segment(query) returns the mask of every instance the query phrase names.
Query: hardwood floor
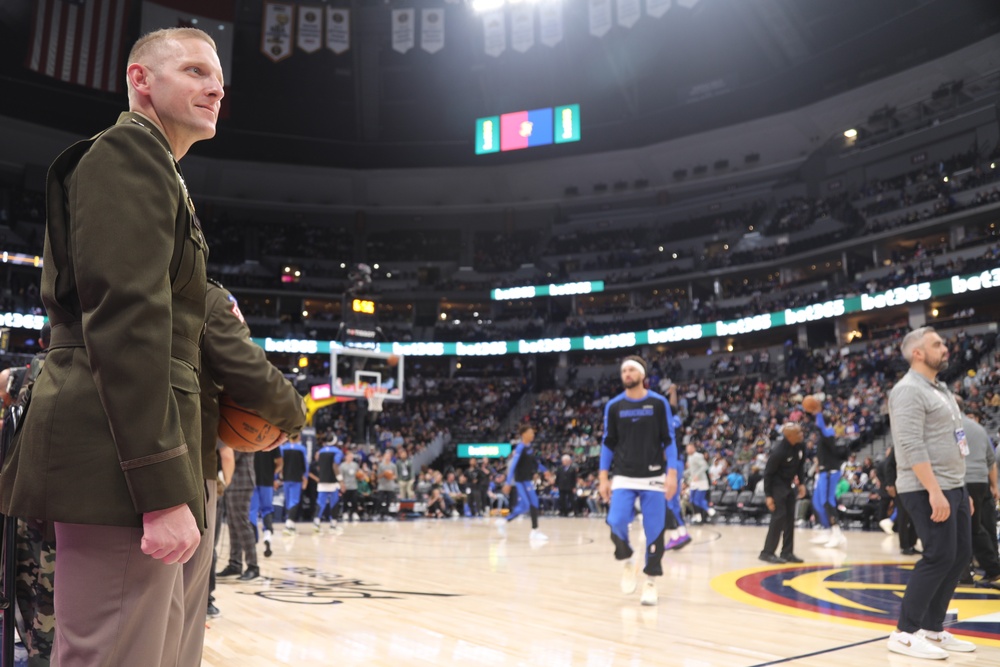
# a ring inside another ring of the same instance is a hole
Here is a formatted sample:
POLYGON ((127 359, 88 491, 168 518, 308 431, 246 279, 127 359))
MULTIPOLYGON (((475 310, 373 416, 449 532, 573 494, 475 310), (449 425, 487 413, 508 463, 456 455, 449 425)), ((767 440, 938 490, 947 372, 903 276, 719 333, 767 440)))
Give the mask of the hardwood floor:
MULTIPOLYGON (((543 546, 528 543, 529 522, 512 523, 505 540, 485 518, 346 524, 342 535, 314 534, 310 524, 300 524, 297 537, 277 537, 272 558, 260 558, 262 577, 248 584, 220 578, 216 595, 223 616, 209 622, 203 663, 210 667, 290 665, 464 665, 510 666, 529 665, 606 667, 644 665, 753 667, 780 663, 796 667, 925 666, 928 662, 887 653, 885 639, 894 624, 907 573, 917 558, 900 556, 895 539, 880 533, 850 532, 847 550, 826 550, 809 545, 809 531, 798 531, 796 551, 806 564, 772 566, 757 560, 766 528, 718 525, 691 528, 693 543, 664 557, 658 607, 641 607, 638 593, 627 596, 619 592, 620 564, 613 559, 607 528, 601 519, 542 517, 541 528, 550 538, 543 546)), ((946 664, 1000 665, 1000 591, 961 587, 954 598, 960 624, 952 629, 980 645, 975 654, 951 654, 946 664)), ((220 570, 229 551, 225 535, 220 548, 220 570)), ((633 524, 633 546, 642 540, 641 525, 633 524)))

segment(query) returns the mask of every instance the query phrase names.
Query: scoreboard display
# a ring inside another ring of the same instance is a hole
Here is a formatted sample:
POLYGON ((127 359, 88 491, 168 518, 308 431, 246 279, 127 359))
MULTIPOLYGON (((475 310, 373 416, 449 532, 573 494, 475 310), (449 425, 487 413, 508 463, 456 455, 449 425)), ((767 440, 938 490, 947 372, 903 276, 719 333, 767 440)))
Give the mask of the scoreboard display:
POLYGON ((580 141, 579 105, 574 104, 556 107, 513 112, 489 117, 476 119, 476 155, 517 150, 538 146, 580 141))

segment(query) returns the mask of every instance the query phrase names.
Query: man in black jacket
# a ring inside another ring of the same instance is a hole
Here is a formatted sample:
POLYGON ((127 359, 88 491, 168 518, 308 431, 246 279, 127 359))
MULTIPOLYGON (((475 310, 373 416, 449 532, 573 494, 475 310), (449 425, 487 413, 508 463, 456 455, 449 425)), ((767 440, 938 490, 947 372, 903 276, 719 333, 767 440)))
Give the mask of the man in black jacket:
POLYGON ((559 494, 559 510, 560 516, 568 516, 575 513, 575 506, 576 490, 578 474, 576 467, 572 463, 572 458, 569 454, 564 454, 561 460, 561 464, 556 473, 556 484, 559 494))
POLYGON ((782 436, 771 450, 763 476, 767 507, 773 514, 763 549, 759 556, 760 560, 777 564, 789 562, 798 563, 804 562, 794 555, 794 524, 796 499, 805 497, 805 454, 802 446, 803 436, 802 430, 796 423, 786 423, 782 430, 782 436), (775 555, 780 537, 782 541, 781 556, 775 555))

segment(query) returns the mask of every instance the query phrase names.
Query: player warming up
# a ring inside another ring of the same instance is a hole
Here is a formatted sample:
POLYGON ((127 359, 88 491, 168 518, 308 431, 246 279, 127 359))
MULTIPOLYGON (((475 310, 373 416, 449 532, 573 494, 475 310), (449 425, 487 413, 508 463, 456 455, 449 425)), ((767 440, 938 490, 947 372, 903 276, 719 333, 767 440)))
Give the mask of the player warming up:
POLYGON ((847 540, 838 523, 838 512, 835 492, 841 477, 840 467, 844 459, 838 448, 833 427, 826 425, 820 401, 816 397, 810 396, 803 401, 803 410, 815 416, 815 423, 819 433, 819 442, 817 450, 818 467, 813 495, 813 507, 821 527, 818 535, 811 540, 815 544, 821 544, 827 548, 846 548, 847 540))
POLYGON ((503 534, 505 532, 506 524, 529 511, 532 525, 530 540, 535 543, 546 542, 549 538, 538 529, 539 503, 533 480, 535 473, 540 471, 544 472, 545 468, 540 464, 532 447, 535 435, 533 427, 529 424, 522 424, 519 428, 519 440, 508 466, 508 472, 503 492, 508 495, 512 486, 517 489, 517 501, 508 517, 499 519, 497 524, 503 534))
POLYGON ((599 492, 603 500, 610 503, 607 521, 611 529, 611 539, 615 546, 615 559, 626 562, 621 582, 622 593, 632 594, 637 586, 637 567, 629 541, 629 527, 634 517, 635 500, 639 500, 646 540, 644 573, 648 576, 641 594, 642 605, 657 605, 656 577, 662 576, 662 560, 667 517, 667 501, 677 493, 677 453, 669 404, 665 397, 645 388, 646 364, 640 356, 629 356, 623 360, 620 371, 624 392, 609 401, 605 409, 604 436, 600 460, 599 492), (613 480, 609 480, 609 470, 614 472, 613 480))

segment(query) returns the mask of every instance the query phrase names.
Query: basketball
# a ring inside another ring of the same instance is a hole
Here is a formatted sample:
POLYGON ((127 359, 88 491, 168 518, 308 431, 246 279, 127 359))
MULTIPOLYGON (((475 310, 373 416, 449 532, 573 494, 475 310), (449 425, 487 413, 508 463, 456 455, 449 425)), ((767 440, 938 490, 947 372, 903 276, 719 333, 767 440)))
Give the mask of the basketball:
POLYGON ((397 366, 399 362, 399 356, 394 354, 387 357, 386 362, 388 366, 393 367, 397 366))
POLYGON ((218 429, 218 437, 222 442, 236 451, 245 452, 254 452, 262 450, 275 443, 281 436, 281 431, 254 412, 238 405, 228 395, 221 395, 219 402, 220 419, 218 429))
POLYGON ((396 476, 395 470, 388 469, 381 473, 382 477, 388 480, 393 480, 396 476))
POLYGON ((812 414, 816 414, 821 411, 822 407, 820 400, 816 396, 810 395, 804 398, 802 404, 805 411, 812 414))
POLYGON ((359 469, 355 475, 355 476, 357 480, 362 481, 366 479, 366 475, 364 471, 360 470, 359 469))

